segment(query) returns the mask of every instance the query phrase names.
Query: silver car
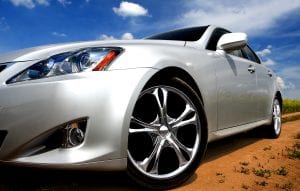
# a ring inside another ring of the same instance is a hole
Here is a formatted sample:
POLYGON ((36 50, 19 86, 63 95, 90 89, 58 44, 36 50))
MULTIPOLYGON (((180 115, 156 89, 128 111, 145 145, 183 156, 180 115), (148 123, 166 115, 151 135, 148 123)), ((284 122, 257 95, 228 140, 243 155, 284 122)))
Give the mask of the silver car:
POLYGON ((207 143, 231 135, 259 127, 271 137, 277 138, 281 131, 281 117, 282 97, 276 82, 276 75, 268 68, 261 64, 259 59, 247 43, 247 36, 243 33, 232 33, 225 29, 214 26, 204 26, 177 30, 152 36, 141 40, 119 41, 99 41, 58 44, 27 49, 0 55, 0 160, 2 164, 68 169, 127 170, 128 174, 138 183, 148 188, 161 189, 168 189, 179 185, 188 179, 198 167, 205 153, 207 143))

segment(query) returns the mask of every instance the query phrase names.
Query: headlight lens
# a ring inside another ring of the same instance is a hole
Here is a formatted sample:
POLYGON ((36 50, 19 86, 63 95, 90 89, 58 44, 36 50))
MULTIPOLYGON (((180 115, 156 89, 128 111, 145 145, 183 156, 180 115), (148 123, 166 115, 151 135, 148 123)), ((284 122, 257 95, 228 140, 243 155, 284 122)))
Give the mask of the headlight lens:
POLYGON ((12 83, 29 80, 39 79, 47 77, 62 75, 67 74, 76 73, 86 71, 101 71, 105 69, 115 58, 118 54, 122 52, 122 48, 91 48, 73 52, 69 52, 56 55, 49 58, 45 60, 39 62, 31 66, 25 70, 10 79, 7 83, 12 83))

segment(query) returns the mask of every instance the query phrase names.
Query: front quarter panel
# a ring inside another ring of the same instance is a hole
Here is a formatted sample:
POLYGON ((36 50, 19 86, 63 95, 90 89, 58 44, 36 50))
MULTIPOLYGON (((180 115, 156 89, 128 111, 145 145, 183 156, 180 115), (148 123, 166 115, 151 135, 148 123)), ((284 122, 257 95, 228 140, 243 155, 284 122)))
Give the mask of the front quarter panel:
POLYGON ((219 61, 219 56, 210 51, 206 51, 199 48, 191 47, 187 47, 176 45, 164 45, 156 44, 148 45, 131 46, 124 46, 125 51, 109 68, 109 70, 120 70, 130 68, 155 68, 159 70, 170 68, 178 68, 184 71, 193 78, 199 90, 203 102, 207 120, 209 121, 208 127, 208 131, 212 132, 217 130, 217 95, 216 72, 215 68, 217 63, 219 61))
MULTIPOLYGON (((139 94, 144 85, 147 81, 157 70, 144 68, 145 69, 137 69, 121 70, 102 72, 90 72, 50 78, 28 82, 17 83, 0 87, 0 104, 1 108, 0 115, 0 130, 7 130, 8 132, 0 151, 0 161, 8 161, 27 164, 43 164, 58 167, 63 165, 67 167, 76 164, 80 164, 111 160, 126 159, 127 155, 127 142, 128 130, 130 119, 134 105, 139 94), (41 134, 69 121, 87 116, 88 120, 86 136, 83 144, 77 147, 69 149, 58 148, 47 152, 31 156, 26 156, 27 146, 31 141, 38 138, 41 134)), ((120 166, 116 168, 125 168, 125 166, 120 166)))

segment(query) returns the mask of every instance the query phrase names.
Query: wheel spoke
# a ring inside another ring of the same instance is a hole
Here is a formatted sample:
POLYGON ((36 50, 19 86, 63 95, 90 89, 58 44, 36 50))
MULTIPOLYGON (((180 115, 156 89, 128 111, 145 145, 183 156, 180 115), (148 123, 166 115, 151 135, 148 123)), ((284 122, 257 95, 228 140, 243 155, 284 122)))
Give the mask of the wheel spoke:
POLYGON ((179 161, 179 166, 183 166, 184 165, 188 162, 184 156, 181 150, 180 151, 180 146, 176 144, 174 140, 172 138, 168 138, 168 142, 169 142, 171 146, 174 150, 176 154, 179 161))
POLYGON ((157 130, 148 128, 135 129, 129 128, 129 133, 149 133, 158 134, 157 130))
POLYGON ((274 121, 278 123, 279 125, 281 122, 281 117, 277 116, 275 118, 274 116, 274 121))
POLYGON ((157 129, 159 126, 158 122, 157 124, 158 118, 158 117, 152 122, 151 123, 147 123, 140 120, 132 116, 131 118, 131 122, 132 122, 141 126, 145 128, 152 129, 158 130, 157 129))
POLYGON ((151 170, 149 172, 153 174, 158 174, 158 166, 159 160, 162 150, 164 147, 165 143, 165 139, 162 139, 159 144, 159 146, 156 153, 153 166, 151 170))
POLYGON ((174 129, 177 129, 183 126, 190 125, 197 125, 197 117, 195 113, 192 118, 182 121, 179 122, 174 125, 173 126, 174 129))
POLYGON ((156 156, 161 146, 162 139, 159 137, 157 137, 154 143, 154 147, 153 150, 149 156, 142 161, 141 162, 137 162, 138 165, 145 171, 147 171, 147 169, 154 156, 156 156))
POLYGON ((183 112, 178 118, 171 122, 171 126, 172 124, 173 126, 176 125, 184 120, 190 113, 196 111, 188 104, 186 104, 185 110, 183 112))
POLYGON ((152 95, 153 94, 156 100, 157 104, 159 108, 159 113, 161 121, 162 124, 166 124, 167 122, 167 106, 168 92, 167 90, 163 88, 157 88, 153 91, 152 95), (159 96, 159 89, 162 91, 162 104, 159 97, 159 96))
POLYGON ((273 115, 280 117, 279 116, 281 115, 280 106, 277 104, 274 105, 273 115))
POLYGON ((176 136, 172 134, 172 139, 176 145, 186 153, 189 157, 190 158, 192 154, 193 149, 186 146, 181 143, 176 136))
POLYGON ((273 119, 276 120, 276 121, 280 119, 280 117, 276 116, 274 116, 273 119))
POLYGON ((276 107, 276 113, 279 118, 280 115, 280 106, 278 104, 276 107))

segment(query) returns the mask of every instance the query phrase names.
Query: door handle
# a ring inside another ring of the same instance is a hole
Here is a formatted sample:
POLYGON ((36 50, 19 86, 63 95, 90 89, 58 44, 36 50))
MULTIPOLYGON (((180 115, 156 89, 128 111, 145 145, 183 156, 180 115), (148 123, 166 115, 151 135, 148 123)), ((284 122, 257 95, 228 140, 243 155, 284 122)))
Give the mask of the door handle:
POLYGON ((268 71, 268 76, 272 77, 273 75, 271 71, 268 71))
POLYGON ((255 66, 253 65, 249 65, 248 70, 250 73, 254 73, 255 71, 255 66))

